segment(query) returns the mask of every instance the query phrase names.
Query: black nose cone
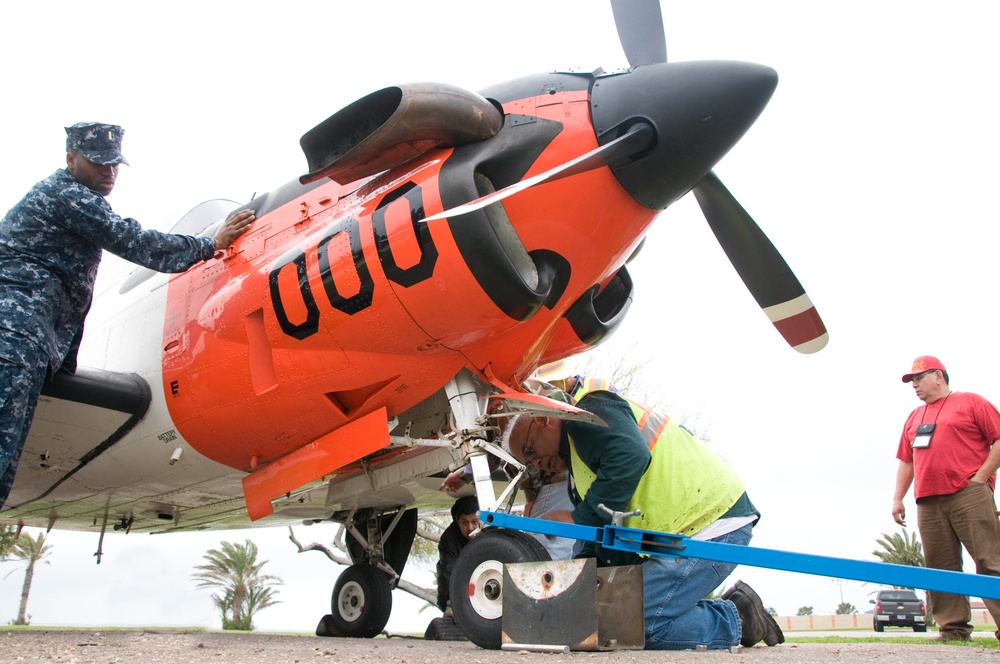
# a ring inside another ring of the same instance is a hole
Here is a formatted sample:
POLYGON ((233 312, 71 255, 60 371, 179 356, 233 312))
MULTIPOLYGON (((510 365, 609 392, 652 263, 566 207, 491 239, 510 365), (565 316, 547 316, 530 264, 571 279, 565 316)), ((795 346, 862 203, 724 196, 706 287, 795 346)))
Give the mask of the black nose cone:
POLYGON ((600 78, 595 82, 592 97, 592 115, 599 142, 603 143, 613 139, 637 122, 646 122, 653 126, 657 136, 655 148, 625 163, 614 165, 613 170, 624 188, 642 205, 652 209, 664 209, 692 189, 741 138, 758 117, 770 99, 777 84, 777 73, 771 68, 751 63, 720 61, 652 64, 640 67, 627 73, 600 78))

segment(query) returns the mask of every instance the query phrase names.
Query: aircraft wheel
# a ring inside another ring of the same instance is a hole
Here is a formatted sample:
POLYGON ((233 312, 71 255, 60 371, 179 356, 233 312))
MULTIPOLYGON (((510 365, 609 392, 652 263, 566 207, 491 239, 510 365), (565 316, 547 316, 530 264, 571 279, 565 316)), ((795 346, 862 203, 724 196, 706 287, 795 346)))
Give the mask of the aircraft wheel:
POLYGON ((500 649, 502 636, 502 585, 504 564, 550 560, 548 553, 538 541, 519 531, 500 529, 490 529, 481 534, 466 545, 455 563, 450 584, 451 603, 455 621, 469 640, 482 648, 500 649))
POLYGON ((373 565, 357 564, 349 567, 341 574, 335 585, 332 596, 332 620, 339 634, 346 637, 365 638, 374 637, 381 633, 388 621, 392 606, 391 586, 388 577, 373 565))

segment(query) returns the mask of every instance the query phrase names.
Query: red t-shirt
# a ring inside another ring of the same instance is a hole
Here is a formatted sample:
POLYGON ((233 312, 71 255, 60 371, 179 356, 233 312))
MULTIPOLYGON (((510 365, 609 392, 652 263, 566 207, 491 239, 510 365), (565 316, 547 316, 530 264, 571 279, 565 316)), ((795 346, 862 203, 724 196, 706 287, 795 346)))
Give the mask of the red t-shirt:
MULTIPOLYGON (((992 443, 1000 437, 1000 413, 992 403, 975 393, 953 392, 948 396, 917 408, 908 416, 899 444, 896 457, 901 461, 913 463, 915 498, 939 495, 951 495, 963 489, 982 465, 990 451, 992 443), (918 424, 936 424, 929 447, 924 448, 912 448, 918 424)), ((995 473, 988 481, 990 489, 994 489, 995 473)))

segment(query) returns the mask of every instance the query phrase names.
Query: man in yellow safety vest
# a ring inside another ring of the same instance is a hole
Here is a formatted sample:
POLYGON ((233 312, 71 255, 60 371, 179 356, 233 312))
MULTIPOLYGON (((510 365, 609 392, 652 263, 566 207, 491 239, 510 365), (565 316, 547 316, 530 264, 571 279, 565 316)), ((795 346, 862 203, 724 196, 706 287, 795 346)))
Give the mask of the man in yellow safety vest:
MULTIPOLYGON (((727 465, 685 429, 666 416, 603 388, 601 381, 589 381, 574 392, 577 407, 592 412, 607 423, 607 427, 548 416, 515 415, 504 425, 504 445, 519 461, 547 472, 570 471, 569 491, 575 508, 546 514, 548 519, 593 526, 606 526, 612 517, 597 505, 625 513, 639 508, 641 515, 626 519, 624 526, 746 546, 760 514, 748 498, 742 481, 727 465)), ((602 565, 643 564, 646 645, 648 649, 730 648, 739 644, 749 647, 763 640, 769 647, 785 641, 780 629, 751 587, 740 580, 719 599, 706 599, 736 565, 702 560, 654 556, 642 558, 633 553, 602 549, 598 543, 586 542, 579 556, 596 557, 602 565)))

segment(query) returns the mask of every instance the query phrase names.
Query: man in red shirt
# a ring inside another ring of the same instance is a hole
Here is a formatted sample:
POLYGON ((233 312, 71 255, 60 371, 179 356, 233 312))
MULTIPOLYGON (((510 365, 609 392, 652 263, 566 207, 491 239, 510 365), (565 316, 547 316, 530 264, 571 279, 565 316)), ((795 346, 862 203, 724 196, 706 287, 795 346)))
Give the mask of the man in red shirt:
MULTIPOLYGON (((1000 465, 1000 445, 993 445, 1000 437, 1000 413, 994 405, 977 394, 950 390, 948 372, 937 357, 922 356, 914 360, 910 372, 901 377, 904 383, 912 383, 917 397, 925 403, 910 414, 905 424, 896 455, 899 461, 891 515, 898 524, 905 526, 905 510, 902 500, 913 483, 926 567, 962 571, 962 545, 967 549, 975 562, 977 573, 1000 576, 1000 526, 993 494, 996 470, 1000 465)), ((939 626, 939 640, 969 640, 972 630, 969 597, 930 591, 931 610, 939 626)), ((983 599, 993 618, 1000 626, 1000 600, 983 599)))

